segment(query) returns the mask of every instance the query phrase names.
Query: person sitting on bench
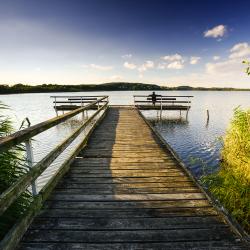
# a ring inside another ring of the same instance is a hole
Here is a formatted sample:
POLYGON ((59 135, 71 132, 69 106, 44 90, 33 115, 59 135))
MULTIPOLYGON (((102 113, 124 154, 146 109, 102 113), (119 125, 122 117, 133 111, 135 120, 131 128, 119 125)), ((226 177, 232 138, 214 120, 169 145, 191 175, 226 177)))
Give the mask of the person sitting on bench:
POLYGON ((150 95, 148 96, 151 97, 152 103, 155 107, 156 100, 157 102, 157 97, 162 95, 158 95, 154 93, 156 92, 154 92, 150 95))

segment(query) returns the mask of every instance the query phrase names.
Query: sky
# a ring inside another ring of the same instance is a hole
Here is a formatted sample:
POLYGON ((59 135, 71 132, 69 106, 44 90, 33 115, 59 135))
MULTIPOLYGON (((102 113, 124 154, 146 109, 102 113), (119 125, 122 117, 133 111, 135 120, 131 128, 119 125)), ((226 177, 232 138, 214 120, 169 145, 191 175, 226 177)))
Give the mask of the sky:
POLYGON ((61 84, 82 84, 110 82, 137 82, 152 83, 167 86, 189 85, 196 87, 227 87, 250 88, 250 76, 246 75, 242 60, 250 58, 250 1, 214 0, 79 0, 45 0, 41 1, 31 0, 0 0, 0 84, 13 84, 20 83, 33 85, 46 83, 61 84))

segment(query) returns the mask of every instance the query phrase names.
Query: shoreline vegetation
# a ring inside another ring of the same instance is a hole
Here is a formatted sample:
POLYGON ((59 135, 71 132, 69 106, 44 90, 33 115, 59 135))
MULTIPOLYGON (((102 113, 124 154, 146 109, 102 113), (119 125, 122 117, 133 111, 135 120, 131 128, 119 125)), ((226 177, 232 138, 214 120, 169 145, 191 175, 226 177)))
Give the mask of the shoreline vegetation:
POLYGON ((148 90, 152 91, 153 90, 158 91, 162 90, 169 91, 179 90, 186 91, 195 91, 193 90, 200 91, 250 91, 250 89, 234 88, 221 88, 217 87, 209 88, 201 87, 181 86, 173 87, 161 86, 154 84, 135 83, 121 82, 110 82, 112 83, 94 84, 68 85, 47 84, 37 85, 28 85, 24 84, 6 85, 4 84, 0 85, 0 94, 9 94, 32 93, 42 93, 65 92, 76 92, 89 91, 87 92, 96 91, 142 91, 148 90))
MULTIPOLYGON (((0 192, 1 194, 5 191, 25 173, 28 171, 28 167, 26 163, 25 154, 25 149, 23 145, 18 145, 6 151, 0 153, 0 192)), ((31 193, 27 190, 0 216, 0 241, 8 231, 17 221, 25 212, 31 203, 32 199, 31 193)), ((12 122, 9 118, 2 114, 3 109, 8 109, 7 106, 0 102, 0 137, 3 137, 13 133, 13 129, 12 122)))
POLYGON ((229 128, 226 133, 223 139, 223 147, 221 153, 221 158, 222 158, 219 170, 215 173, 203 176, 202 181, 208 189, 215 197, 242 226, 247 231, 245 232, 250 233, 250 204, 249 200, 250 194, 250 109, 244 110, 236 108, 234 112, 234 115, 229 128))

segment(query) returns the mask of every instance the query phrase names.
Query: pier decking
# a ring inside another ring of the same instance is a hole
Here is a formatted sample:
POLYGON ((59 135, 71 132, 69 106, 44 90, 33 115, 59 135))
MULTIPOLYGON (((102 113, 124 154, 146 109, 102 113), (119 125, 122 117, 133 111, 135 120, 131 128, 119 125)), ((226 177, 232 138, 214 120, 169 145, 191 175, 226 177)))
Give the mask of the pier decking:
POLYGON ((36 217, 21 241, 18 249, 247 249, 247 246, 240 241, 240 237, 232 229, 218 210, 210 202, 204 193, 194 181, 189 177, 175 158, 161 142, 135 108, 121 108, 117 107, 108 109, 106 116, 102 122, 95 130, 90 138, 86 147, 80 151, 68 171, 58 183, 49 197, 41 211, 36 217))

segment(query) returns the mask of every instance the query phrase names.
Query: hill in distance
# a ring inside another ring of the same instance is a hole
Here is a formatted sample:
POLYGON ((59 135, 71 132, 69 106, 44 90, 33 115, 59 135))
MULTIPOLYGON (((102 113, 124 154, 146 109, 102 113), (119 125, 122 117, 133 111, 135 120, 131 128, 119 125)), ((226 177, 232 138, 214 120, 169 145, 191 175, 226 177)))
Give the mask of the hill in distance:
POLYGON ((196 88, 188 86, 169 87, 156 85, 156 84, 133 83, 123 82, 110 82, 112 83, 94 84, 67 85, 47 84, 37 85, 33 86, 24 84, 17 84, 12 86, 8 85, 0 85, 0 94, 4 94, 27 93, 42 93, 65 92, 71 92, 94 91, 131 91, 148 90, 153 91, 153 90, 157 91, 162 90, 187 90, 185 91, 192 90, 215 90, 220 91, 224 90, 228 91, 235 90, 250 91, 250 89, 245 89, 223 88, 210 88, 196 87, 196 88))

